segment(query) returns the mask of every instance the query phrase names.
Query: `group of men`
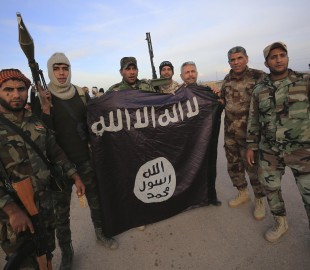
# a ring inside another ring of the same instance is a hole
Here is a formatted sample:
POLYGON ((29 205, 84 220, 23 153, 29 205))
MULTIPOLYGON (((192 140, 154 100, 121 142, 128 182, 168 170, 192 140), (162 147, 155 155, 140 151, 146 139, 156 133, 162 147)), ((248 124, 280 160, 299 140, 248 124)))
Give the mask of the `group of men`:
MULTIPOLYGON (((27 99, 27 91, 31 82, 17 69, 0 70, 0 161, 2 165, 0 187, 0 238, 1 244, 9 259, 34 233, 30 215, 12 190, 12 185, 30 177, 35 194, 34 198, 48 230, 49 250, 55 249, 53 229, 53 212, 55 212, 56 235, 62 254, 60 269, 72 269, 73 252, 70 225, 70 203, 73 183, 76 185, 78 196, 86 195, 96 236, 99 243, 110 249, 115 249, 119 246, 116 240, 105 236, 102 229, 102 215, 95 173, 93 168, 86 123, 86 107, 89 97, 83 89, 71 83, 71 65, 69 59, 62 53, 54 53, 48 61, 47 65, 50 82, 45 90, 38 84, 38 98, 32 109, 35 115, 24 109, 27 99), (2 118, 9 120, 31 138, 50 161, 60 164, 67 175, 74 182, 68 180, 63 191, 51 191, 50 184, 49 169, 40 156, 9 126, 3 123, 2 118)), ((228 202, 230 207, 236 207, 251 200, 244 172, 248 174, 255 198, 254 216, 258 221, 265 217, 264 197, 267 196, 270 209, 275 219, 275 225, 266 232, 265 239, 275 243, 288 229, 284 203, 281 192, 281 177, 284 173, 285 166, 292 168, 310 222, 310 102, 310 75, 293 71, 288 68, 287 46, 281 42, 275 42, 264 49, 265 66, 270 69, 270 74, 247 67, 248 55, 243 47, 238 46, 228 50, 228 60, 231 70, 224 80, 221 90, 213 89, 219 96, 225 107, 225 126, 224 139, 229 175, 233 184, 238 190, 237 196, 228 202)), ((138 64, 134 57, 123 57, 120 62, 121 82, 111 86, 107 92, 131 89, 172 94, 177 90, 197 83, 198 73, 195 63, 190 61, 182 64, 180 77, 183 81, 182 86, 173 80, 174 68, 171 62, 165 61, 159 65, 160 77, 166 79, 155 85, 152 80, 138 80, 138 64)), ((31 253, 19 268, 36 269, 35 251, 31 253)), ((222 203, 217 198, 213 182, 214 191, 208 203, 218 206, 222 203)))
POLYGON ((233 48, 228 51, 228 61, 231 67, 230 73, 225 77, 221 92, 221 96, 225 104, 225 125, 224 140, 229 174, 233 184, 238 190, 237 196, 228 203, 230 207, 236 207, 249 201, 250 197, 245 176, 246 171, 253 189, 255 200, 254 216, 258 221, 265 217, 264 197, 267 196, 268 205, 275 220, 274 226, 267 230, 265 234, 265 239, 270 242, 276 242, 288 229, 285 207, 281 189, 281 179, 287 165, 291 169, 300 192, 309 221, 310 228, 310 113, 310 74, 295 72, 288 68, 289 60, 287 46, 282 42, 274 42, 266 47, 263 51, 266 66, 271 74, 265 74, 261 71, 248 68, 248 56, 245 49, 239 46, 233 48))

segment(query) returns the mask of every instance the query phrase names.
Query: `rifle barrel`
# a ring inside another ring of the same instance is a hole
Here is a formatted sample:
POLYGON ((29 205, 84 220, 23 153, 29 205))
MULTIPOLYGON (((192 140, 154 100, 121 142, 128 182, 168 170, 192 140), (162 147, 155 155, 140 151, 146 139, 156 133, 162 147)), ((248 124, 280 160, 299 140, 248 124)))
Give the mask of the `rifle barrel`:
POLYGON ((148 43, 148 47, 149 51, 150 59, 152 70, 152 77, 153 79, 157 79, 157 76, 155 67, 153 61, 154 56, 153 52, 152 43, 151 39, 150 32, 147 32, 146 35, 146 39, 148 43))

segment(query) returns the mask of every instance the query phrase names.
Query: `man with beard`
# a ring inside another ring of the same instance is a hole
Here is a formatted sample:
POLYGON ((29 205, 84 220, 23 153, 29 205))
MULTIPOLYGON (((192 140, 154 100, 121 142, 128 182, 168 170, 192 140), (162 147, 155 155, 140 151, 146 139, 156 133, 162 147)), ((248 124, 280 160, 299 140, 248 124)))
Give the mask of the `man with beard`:
POLYGON ((159 89, 161 93, 171 93, 173 94, 179 87, 179 86, 178 82, 174 81, 172 78, 174 74, 174 68, 171 62, 167 61, 163 61, 160 65, 159 67, 160 77, 163 78, 169 79, 169 84, 160 86, 159 89))
MULTIPOLYGON (((52 97, 52 106, 49 111, 44 111, 42 117, 55 133, 56 139, 59 144, 67 155, 71 162, 75 164, 86 188, 86 197, 91 213, 91 217, 98 243, 110 249, 114 249, 118 248, 118 244, 115 239, 105 237, 102 230, 102 224, 103 220, 97 185, 96 175, 93 167, 89 145, 89 139, 87 131, 86 118, 86 99, 84 91, 79 87, 71 83, 71 65, 68 59, 64 53, 54 53, 49 59, 47 63, 48 73, 50 80, 48 87, 52 97)), ((62 254, 61 269, 71 269, 72 265, 73 253, 70 225, 70 205, 72 185, 68 185, 63 192, 55 192, 53 196, 56 214, 56 234, 62 254)))
POLYGON ((258 173, 259 179, 265 188, 269 206, 275 220, 275 224, 265 234, 265 239, 270 242, 276 242, 288 230, 288 226, 286 218, 286 211, 281 189, 281 179, 285 171, 286 166, 290 167, 293 173, 307 213, 310 227, 310 112, 310 74, 297 72, 288 68, 289 59, 287 53, 287 46, 282 42, 276 42, 267 46, 263 51, 266 67, 270 69, 270 74, 254 88, 253 94, 251 99, 247 131, 247 159, 250 166, 259 161, 259 169, 258 173), (259 160, 255 160, 253 152, 259 150, 259 160))
POLYGON ((238 190, 238 195, 227 203, 231 207, 237 207, 249 201, 250 197, 245 172, 247 172, 255 196, 254 203, 254 218, 261 221, 265 216, 265 210, 264 201, 265 193, 263 188, 258 179, 257 171, 258 167, 255 163, 253 167, 248 165, 246 157, 246 134, 248 114, 252 92, 256 83, 261 81, 265 74, 263 71, 254 69, 248 67, 248 56, 246 50, 240 46, 232 47, 228 52, 228 62, 231 68, 229 74, 225 76, 221 90, 221 97, 224 101, 225 107, 225 117, 224 124, 225 128, 224 135, 224 144, 227 161, 227 170, 233 184, 238 190))
POLYGON ((192 84, 197 85, 198 85, 197 82, 198 74, 195 62, 191 61, 186 61, 188 62, 184 62, 181 66, 181 72, 180 76, 184 83, 183 82, 182 87, 185 87, 192 84))
MULTIPOLYGON (((54 214, 51 193, 50 169, 45 162, 28 143, 25 142, 24 138, 14 130, 14 125, 25 133, 37 146, 46 157, 52 162, 60 164, 67 176, 73 180, 76 186, 78 197, 84 194, 85 188, 72 163, 68 161, 64 153, 57 144, 54 136, 34 114, 24 109, 28 96, 28 89, 30 85, 30 80, 23 75, 18 69, 4 69, 0 71, 0 160, 1 164, 0 171, 0 239, 1 245, 8 259, 23 246, 31 241, 31 234, 37 233, 30 219, 30 215, 17 197, 12 187, 12 185, 24 180, 30 179, 34 192, 33 196, 21 191, 28 201, 34 201, 38 208, 42 225, 45 227, 47 234, 45 237, 47 244, 48 253, 50 253, 55 249, 54 228, 54 214)), ((30 250, 29 255, 25 256, 18 269, 38 269, 35 250, 30 250)), ((42 93, 41 89, 40 94, 42 102, 42 106, 47 107, 48 93, 42 93)), ((51 256, 46 259, 51 260, 51 256)))

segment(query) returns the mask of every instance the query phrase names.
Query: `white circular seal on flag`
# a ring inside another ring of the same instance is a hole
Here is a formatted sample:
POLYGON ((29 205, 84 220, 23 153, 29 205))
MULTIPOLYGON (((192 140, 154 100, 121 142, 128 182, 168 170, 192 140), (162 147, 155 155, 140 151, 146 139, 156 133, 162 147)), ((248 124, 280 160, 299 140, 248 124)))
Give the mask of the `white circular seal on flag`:
POLYGON ((176 176, 174 168, 170 162, 164 157, 160 157, 147 162, 141 166, 136 176, 134 189, 134 193, 136 197, 140 200, 145 203, 149 203, 160 202, 168 200, 173 194, 175 190, 176 186, 176 176))

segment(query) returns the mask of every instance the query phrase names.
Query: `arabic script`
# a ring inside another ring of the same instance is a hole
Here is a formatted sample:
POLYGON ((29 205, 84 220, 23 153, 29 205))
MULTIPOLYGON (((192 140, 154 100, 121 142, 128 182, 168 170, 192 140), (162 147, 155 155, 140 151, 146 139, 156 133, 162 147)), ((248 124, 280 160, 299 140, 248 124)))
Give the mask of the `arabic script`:
POLYGON ((184 109, 180 101, 176 104, 173 104, 162 112, 156 115, 154 106, 140 108, 135 111, 135 119, 130 116, 128 109, 116 109, 116 111, 110 111, 108 115, 108 119, 106 119, 102 116, 99 117, 99 121, 94 122, 91 126, 91 130, 94 134, 98 136, 102 136, 104 132, 116 132, 120 131, 125 128, 129 131, 132 127, 136 129, 145 128, 150 125, 154 128, 157 126, 166 126, 171 123, 175 123, 187 119, 191 118, 199 114, 199 108, 197 99, 194 95, 191 105, 190 99, 185 102, 186 105, 184 109))
POLYGON ((134 189, 134 193, 136 197, 145 203, 149 203, 160 202, 168 200, 173 194, 175 190, 176 184, 176 178, 175 171, 171 163, 167 159, 163 157, 159 157, 148 162, 141 166, 136 176, 134 189))

